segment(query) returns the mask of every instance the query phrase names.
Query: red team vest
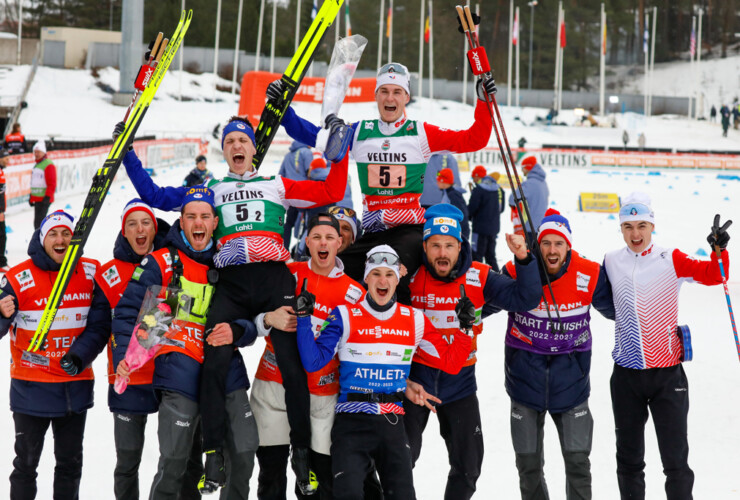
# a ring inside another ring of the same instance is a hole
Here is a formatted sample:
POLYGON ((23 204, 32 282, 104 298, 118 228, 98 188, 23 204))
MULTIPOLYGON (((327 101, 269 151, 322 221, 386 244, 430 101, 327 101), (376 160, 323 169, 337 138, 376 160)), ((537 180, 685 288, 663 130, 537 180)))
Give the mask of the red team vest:
MULTIPOLYGON (((476 319, 472 329, 473 333, 471 351, 464 367, 470 366, 476 363, 477 337, 482 331, 483 326, 481 318, 482 309, 485 302, 483 292, 491 267, 479 262, 472 262, 471 266, 466 273, 450 283, 437 280, 429 272, 425 266, 421 266, 411 280, 409 286, 411 294, 411 305, 415 308, 421 310, 436 328, 441 332, 448 343, 452 343, 455 334, 460 332, 459 323, 454 309, 460 299, 460 284, 465 285, 465 292, 474 304, 476 312, 476 319)), ((424 351, 419 351, 414 361, 429 366, 436 367, 435 363, 425 359, 424 351)))
MULTIPOLYGON (((205 317, 203 323, 178 319, 173 320, 171 329, 176 333, 170 338, 166 339, 155 357, 172 352, 183 353, 202 364, 204 358, 203 341, 205 326, 205 317)), ((207 274, 209 267, 199 263, 188 257, 182 252, 178 252, 183 268, 182 277, 191 282, 204 285, 208 284, 207 274)), ((171 256, 167 247, 151 253, 148 258, 154 258, 158 265, 162 274, 162 286, 166 286, 169 282, 172 275, 171 256)), ((146 264, 146 257, 142 264, 146 264)))
MULTIPOLYGON (((41 270, 30 259, 12 268, 5 275, 16 294, 18 301, 18 309, 11 335, 11 377, 18 380, 49 383, 69 382, 72 378, 62 370, 59 361, 68 352, 73 342, 85 329, 94 289, 94 278, 101 265, 95 260, 82 257, 71 279, 45 342, 46 349, 35 352, 27 352, 28 347, 40 320, 58 273, 41 270)), ((73 380, 94 380, 93 368, 87 367, 79 374, 73 380)))
MULTIPOLYGON (((116 307, 126 288, 137 265, 116 259, 114 259, 102 266, 100 273, 96 277, 96 281, 108 300, 112 311, 116 307)), ((154 363, 150 361, 136 371, 130 373, 130 380, 128 385, 142 385, 151 384, 154 371, 154 363)), ((107 346, 108 366, 108 379, 110 384, 115 383, 116 373, 115 375, 116 368, 113 364, 112 353, 112 345, 115 340, 112 334, 107 346)))
MULTIPOLYGON (((307 289, 316 295, 317 299, 311 319, 314 334, 317 338, 324 322, 334 308, 339 305, 354 305, 361 301, 365 294, 365 290, 355 281, 345 274, 334 278, 319 275, 310 270, 308 262, 294 262, 287 265, 289 269, 294 275, 297 283, 296 294, 301 292, 303 280, 308 278, 307 289)), ((315 372, 307 372, 308 387, 310 393, 319 396, 326 396, 338 394, 339 390, 338 370, 339 362, 336 355, 326 366, 315 372)), ((267 335, 265 350, 260 361, 255 378, 266 381, 283 383, 282 377, 278 368, 271 339, 267 335)))

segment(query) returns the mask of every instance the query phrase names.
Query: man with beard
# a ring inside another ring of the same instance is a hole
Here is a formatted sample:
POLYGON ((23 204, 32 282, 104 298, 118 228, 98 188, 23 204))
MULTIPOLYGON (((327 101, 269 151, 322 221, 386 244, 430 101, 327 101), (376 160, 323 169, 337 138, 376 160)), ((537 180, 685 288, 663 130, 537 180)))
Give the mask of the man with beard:
POLYGON ((464 218, 458 209, 448 204, 437 204, 425 211, 423 264, 411 279, 410 286, 413 307, 422 311, 449 343, 459 334, 460 325, 454 311, 458 308, 473 311, 472 346, 463 368, 455 375, 443 372, 422 352, 413 359, 409 376, 411 383, 421 384, 425 393, 442 401, 435 407, 428 403, 426 407, 413 404, 404 404, 405 414, 404 422, 411 449, 412 463, 416 463, 421 451, 423 433, 431 411, 436 411, 440 426, 440 432, 446 443, 451 467, 444 498, 448 500, 469 499, 474 494, 483 458, 483 441, 475 372, 477 335, 482 333, 481 311, 484 305, 511 310, 527 309, 537 305, 541 289, 536 261, 528 252, 523 237, 518 235, 506 235, 509 249, 514 253, 519 274, 516 280, 497 273, 490 266, 472 261, 469 242, 462 237, 461 228, 464 218), (465 298, 460 298, 462 288, 465 298))

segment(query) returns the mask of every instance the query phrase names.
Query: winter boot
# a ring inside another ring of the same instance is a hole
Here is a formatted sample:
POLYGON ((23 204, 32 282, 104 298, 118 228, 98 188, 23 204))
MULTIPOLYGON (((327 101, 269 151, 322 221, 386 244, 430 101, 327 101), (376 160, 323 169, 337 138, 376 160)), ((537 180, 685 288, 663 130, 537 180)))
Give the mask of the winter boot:
POLYGON ((198 485, 198 489, 202 495, 213 493, 224 486, 226 482, 226 478, 223 455, 220 450, 209 450, 205 452, 206 458, 204 470, 204 475, 202 476, 198 485))
POLYGON ((291 465, 296 477, 296 481, 298 488, 303 495, 312 495, 316 493, 318 485, 315 474, 310 470, 309 455, 309 448, 300 448, 292 447, 291 465))

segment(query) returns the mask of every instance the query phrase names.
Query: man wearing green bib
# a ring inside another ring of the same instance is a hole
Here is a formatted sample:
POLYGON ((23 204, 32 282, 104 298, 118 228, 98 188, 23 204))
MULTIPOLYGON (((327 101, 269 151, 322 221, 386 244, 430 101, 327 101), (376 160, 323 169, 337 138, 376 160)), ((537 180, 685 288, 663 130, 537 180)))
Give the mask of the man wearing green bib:
MULTIPOLYGON (((222 139, 223 154, 230 171, 225 179, 208 181, 207 186, 214 191, 218 225, 214 234, 218 250, 214 258, 219 277, 206 327, 206 338, 214 324, 232 322, 237 319, 252 319, 260 313, 274 310, 285 305, 294 306, 295 280, 285 264, 290 256, 282 241, 286 209, 292 206, 301 209, 335 203, 343 198, 347 181, 347 158, 334 165, 325 181, 294 181, 280 176, 262 177, 252 168, 252 158, 256 151, 253 128, 247 119, 233 116, 223 130, 222 139)), ((290 438, 293 449, 292 463, 300 488, 309 494, 312 490, 309 478, 308 454, 310 443, 309 393, 294 334, 272 328, 271 335, 278 366, 283 376, 287 414, 291 429, 290 438)), ((234 349, 234 344, 214 346, 206 342, 200 392, 200 404, 203 427, 203 449, 206 454, 205 483, 208 492, 224 484, 225 478, 222 451, 226 414, 224 410, 225 392, 224 381, 234 349)), ((163 210, 179 210, 188 187, 157 187, 143 169, 134 152, 130 150, 123 160, 127 172, 141 198, 151 206, 163 210)))
MULTIPOLYGON (((410 98, 408 69, 400 63, 388 63, 378 70, 376 82, 375 97, 379 113, 379 119, 364 120, 351 125, 354 134, 350 146, 357 167, 363 199, 362 227, 364 235, 342 254, 346 273, 355 280, 362 281, 366 254, 370 249, 380 244, 388 244, 397 252, 408 273, 401 281, 398 288, 398 301, 404 304, 410 304, 408 281, 422 263, 422 234, 424 211, 419 202, 423 189, 426 166, 431 155, 436 152, 462 153, 476 151, 486 146, 490 136, 492 124, 483 92, 492 95, 497 91, 492 77, 479 80, 477 86, 478 100, 474 115, 475 121, 468 130, 455 131, 407 118, 405 110, 410 98)), ((315 145, 319 127, 300 117, 289 107, 282 124, 291 137, 311 146, 315 145)), ((268 99, 281 93, 280 80, 270 83, 267 91, 268 99)))
POLYGON ((47 155, 46 146, 44 141, 40 140, 33 146, 33 152, 36 163, 32 169, 31 180, 31 188, 29 204, 34 207, 34 229, 38 229, 46 216, 50 206, 53 201, 56 187, 56 168, 47 155))

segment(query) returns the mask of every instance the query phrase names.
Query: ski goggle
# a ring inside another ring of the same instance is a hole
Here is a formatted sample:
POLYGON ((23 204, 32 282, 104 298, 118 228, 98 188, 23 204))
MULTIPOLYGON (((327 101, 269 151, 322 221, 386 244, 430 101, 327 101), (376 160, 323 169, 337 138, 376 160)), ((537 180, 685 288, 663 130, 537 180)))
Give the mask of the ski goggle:
POLYGON ((376 76, 380 76, 386 73, 397 73, 408 77, 409 73, 407 67, 402 64, 393 62, 383 65, 378 71, 376 76))
POLYGON ((392 266, 399 266, 399 258, 397 255, 387 252, 378 252, 373 254, 372 254, 367 257, 366 264, 378 265, 385 264, 392 266))
POLYGON ((328 209, 328 213, 332 215, 341 215, 352 218, 356 218, 356 213, 353 209, 339 206, 333 206, 328 209))

